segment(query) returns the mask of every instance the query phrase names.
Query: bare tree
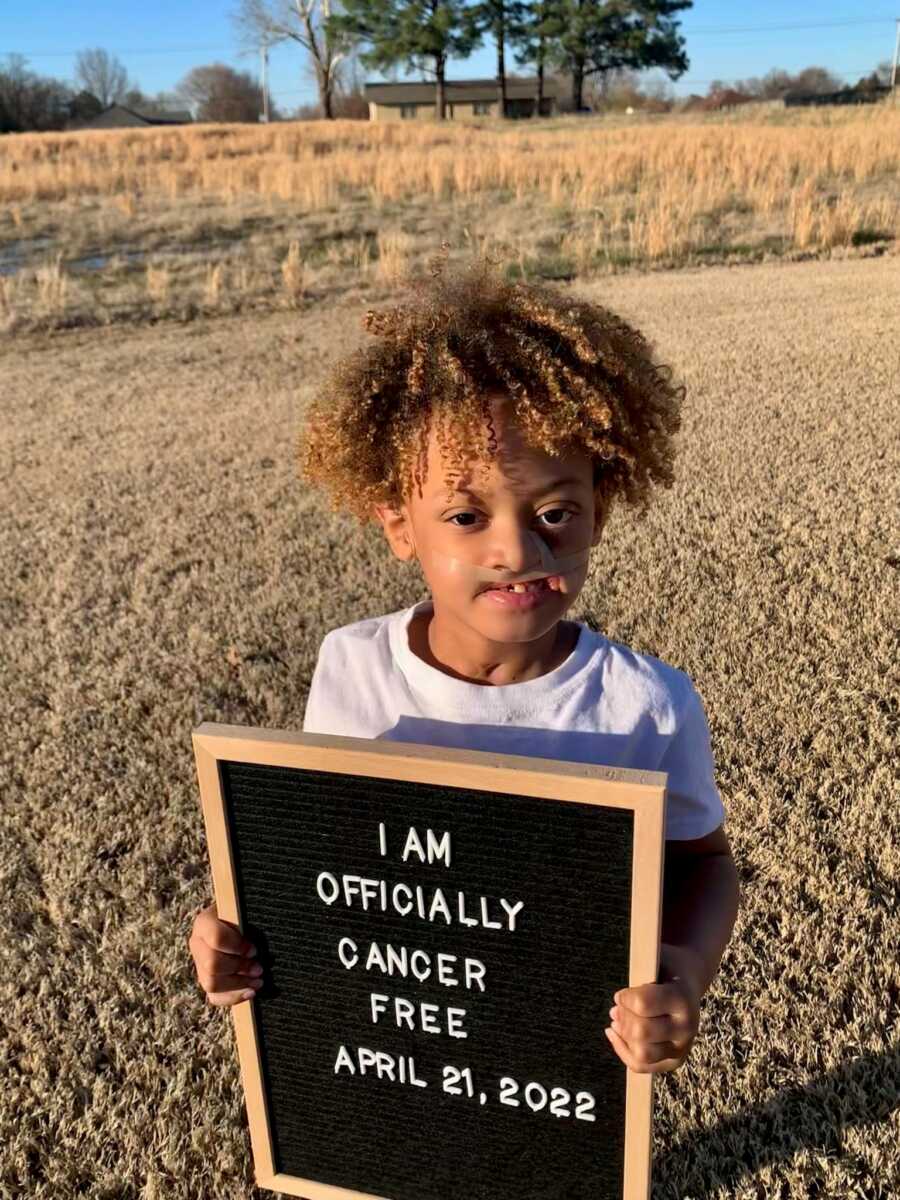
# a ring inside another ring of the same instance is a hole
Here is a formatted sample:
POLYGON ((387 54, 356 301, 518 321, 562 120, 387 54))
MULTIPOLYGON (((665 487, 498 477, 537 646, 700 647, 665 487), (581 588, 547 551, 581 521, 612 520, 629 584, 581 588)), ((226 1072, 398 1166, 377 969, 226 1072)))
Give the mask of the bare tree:
POLYGON ((337 93, 343 95, 362 95, 364 91, 366 73, 360 60, 360 46, 348 45, 345 52, 345 56, 342 60, 335 81, 335 88, 337 93))
POLYGON ((114 103, 121 102, 127 92, 134 86, 129 80, 126 68, 117 58, 101 48, 93 48, 80 51, 76 58, 75 75, 77 83, 85 90, 94 95, 104 108, 114 103))
POLYGON ((801 71, 794 77, 793 86, 794 90, 807 93, 827 94, 839 91, 843 86, 843 80, 826 68, 819 66, 810 66, 801 71))
POLYGON ((755 77, 735 81, 731 84, 717 79, 711 83, 708 92, 709 96, 721 90, 734 90, 752 97, 763 99, 780 99, 790 91, 822 94, 838 92, 843 86, 841 78, 820 66, 810 66, 795 74, 780 68, 772 68, 763 78, 755 77))
POLYGON ((340 64, 335 76, 335 86, 332 102, 333 117, 343 119, 369 119, 369 104, 365 97, 365 74, 356 48, 351 48, 346 57, 340 64))
POLYGON ((647 76, 635 69, 619 68, 605 74, 602 88, 598 87, 593 106, 598 110, 625 111, 629 108, 654 112, 667 111, 673 107, 675 99, 674 89, 668 79, 653 75, 647 76))
POLYGON ((353 42, 349 36, 329 33, 325 24, 336 8, 335 0, 240 0, 240 5, 233 18, 244 46, 248 50, 287 41, 294 41, 308 53, 317 88, 322 112, 327 119, 333 117, 333 100, 336 94, 339 66, 346 59, 353 42))
POLYGON ((63 129, 69 117, 69 107, 73 97, 71 89, 61 81, 36 75, 27 68, 27 61, 21 54, 11 53, 0 64, 0 133, 63 129))
POLYGON ((184 104, 183 100, 174 93, 159 92, 155 96, 147 95, 138 87, 134 85, 124 96, 120 102, 128 108, 144 116, 165 116, 175 110, 183 108, 184 104))
POLYGON ((262 100, 259 82, 248 73, 240 73, 225 64, 215 63, 192 69, 177 85, 176 92, 195 108, 195 120, 202 122, 258 122, 262 110, 262 100))

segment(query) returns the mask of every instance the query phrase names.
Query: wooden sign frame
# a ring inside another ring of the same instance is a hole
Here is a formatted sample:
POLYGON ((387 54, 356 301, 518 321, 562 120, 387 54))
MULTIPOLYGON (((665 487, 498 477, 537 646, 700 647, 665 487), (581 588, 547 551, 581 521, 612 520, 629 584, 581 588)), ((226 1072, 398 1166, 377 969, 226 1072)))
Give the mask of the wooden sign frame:
MULTIPOLYGON (((446 784, 449 776, 456 787, 630 809, 633 813, 631 928, 628 987, 657 982, 662 911, 666 774, 523 756, 472 751, 382 740, 353 738, 204 722, 191 732, 218 915, 243 929, 219 765, 228 762, 305 769, 412 782, 446 784)), ((257 1185, 309 1200, 382 1200, 386 1198, 276 1172, 263 1077, 254 1002, 233 1005, 232 1009, 257 1185)), ((624 1180, 622 1200, 649 1200, 651 1179, 653 1073, 634 1072, 627 1068, 626 1094, 624 1180)))

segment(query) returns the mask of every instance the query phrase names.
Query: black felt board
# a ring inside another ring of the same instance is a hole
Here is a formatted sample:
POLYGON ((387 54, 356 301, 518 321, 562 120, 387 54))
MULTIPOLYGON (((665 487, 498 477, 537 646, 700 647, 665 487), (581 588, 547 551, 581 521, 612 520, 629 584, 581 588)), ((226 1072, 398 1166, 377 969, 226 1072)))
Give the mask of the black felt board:
POLYGON ((302 769, 223 762, 220 767, 243 929, 258 947, 266 981, 254 1003, 276 1171, 396 1200, 550 1200, 620 1200, 623 1189, 626 1070, 603 1035, 614 991, 628 984, 633 812, 619 808, 302 769), (514 931, 469 927, 336 903, 327 907, 315 891, 318 872, 347 873, 443 890, 452 903, 462 890, 476 912, 479 895, 525 901, 514 931), (365 954, 371 941, 478 958, 486 965, 485 992, 364 970, 365 954), (465 1008, 466 1039, 396 1028, 390 1010, 373 1025, 369 999, 371 992, 465 1008), (333 1070, 340 1045, 411 1056, 425 1088, 333 1070), (522 1095, 530 1081, 572 1093, 589 1092, 595 1097, 594 1122, 531 1111, 522 1095), (408 827, 452 835, 452 867, 400 857, 408 827), (442 1067, 471 1067, 475 1095, 452 1095, 442 1090, 442 1067), (338 940, 346 935, 358 944, 362 962, 350 971, 337 959, 338 940), (519 1108, 498 1103, 498 1083, 504 1075, 518 1080, 519 1108), (392 851, 381 857, 377 829, 386 822, 392 851))

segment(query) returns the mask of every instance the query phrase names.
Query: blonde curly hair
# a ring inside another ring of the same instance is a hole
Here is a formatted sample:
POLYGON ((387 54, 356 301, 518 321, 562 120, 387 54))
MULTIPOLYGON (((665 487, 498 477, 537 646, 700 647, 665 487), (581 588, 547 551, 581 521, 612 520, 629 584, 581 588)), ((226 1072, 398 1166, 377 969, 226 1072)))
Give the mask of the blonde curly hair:
POLYGON ((604 522, 617 495, 646 515, 651 485, 672 486, 673 436, 679 428, 685 385, 672 382, 672 368, 652 362, 651 346, 638 330, 603 306, 570 297, 549 285, 508 281, 487 256, 471 259, 459 270, 445 271, 448 243, 442 243, 443 259, 433 258, 429 278, 411 275, 403 283, 412 292, 406 303, 365 314, 364 327, 378 338, 337 363, 320 395, 312 402, 297 447, 301 475, 331 494, 332 509, 349 511, 362 522, 373 519, 373 503, 397 507, 423 482, 429 431, 433 423, 451 482, 498 450, 488 396, 499 393, 508 398, 525 442, 554 455, 581 446, 593 461, 596 514, 604 522))

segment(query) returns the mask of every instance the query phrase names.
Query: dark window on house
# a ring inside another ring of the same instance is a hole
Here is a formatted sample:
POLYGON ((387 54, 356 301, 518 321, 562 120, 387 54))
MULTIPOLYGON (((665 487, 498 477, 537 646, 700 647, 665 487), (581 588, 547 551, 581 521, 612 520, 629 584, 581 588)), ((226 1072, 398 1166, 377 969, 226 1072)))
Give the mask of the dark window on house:
POLYGON ((417 108, 416 104, 409 103, 400 105, 401 118, 413 118, 416 116, 417 108))
POLYGON ((491 102, 473 102, 473 111, 474 115, 489 115, 491 111, 491 102))

